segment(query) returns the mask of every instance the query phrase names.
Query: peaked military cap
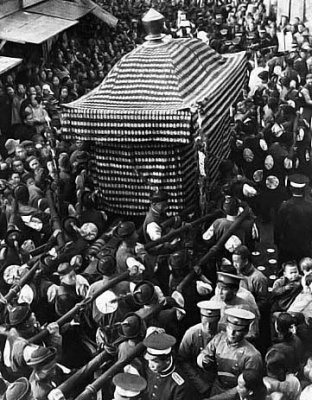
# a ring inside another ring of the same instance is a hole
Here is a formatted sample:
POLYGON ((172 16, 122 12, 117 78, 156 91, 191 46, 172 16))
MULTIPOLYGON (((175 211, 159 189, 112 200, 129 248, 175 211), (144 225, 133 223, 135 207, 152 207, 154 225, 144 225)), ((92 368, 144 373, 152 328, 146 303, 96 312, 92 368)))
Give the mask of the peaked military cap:
POLYGON ((235 308, 231 308, 224 311, 227 316, 227 320, 228 324, 232 325, 236 330, 243 330, 249 327, 250 323, 255 319, 255 315, 251 312, 244 309, 235 308))
POLYGON ((142 377, 138 375, 127 373, 119 373, 114 376, 112 381, 116 388, 116 392, 121 396, 128 397, 132 398, 138 396, 146 388, 147 384, 146 380, 142 377))
POLYGON ((215 301, 202 301, 198 303, 197 302, 197 307, 201 308, 200 309, 200 314, 203 316, 207 317, 210 321, 216 320, 220 318, 221 308, 221 304, 215 301))
POLYGON ((167 355, 171 353, 173 345, 174 346, 176 342, 176 338, 172 336, 165 333, 159 333, 155 331, 144 339, 143 342, 147 349, 147 354, 146 352, 145 358, 151 358, 163 355, 167 355))
POLYGON ((239 286, 241 280, 245 279, 244 278, 236 275, 223 272, 219 272, 217 273, 218 277, 218 283, 221 283, 225 285, 234 285, 239 286))

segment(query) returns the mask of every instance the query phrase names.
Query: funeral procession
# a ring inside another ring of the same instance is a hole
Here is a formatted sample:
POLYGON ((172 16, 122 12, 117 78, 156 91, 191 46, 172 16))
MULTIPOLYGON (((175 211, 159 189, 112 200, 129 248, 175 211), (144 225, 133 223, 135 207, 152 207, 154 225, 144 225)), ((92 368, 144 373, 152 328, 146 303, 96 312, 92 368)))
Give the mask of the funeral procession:
POLYGON ((312 400, 312 0, 0 0, 0 400, 312 400))

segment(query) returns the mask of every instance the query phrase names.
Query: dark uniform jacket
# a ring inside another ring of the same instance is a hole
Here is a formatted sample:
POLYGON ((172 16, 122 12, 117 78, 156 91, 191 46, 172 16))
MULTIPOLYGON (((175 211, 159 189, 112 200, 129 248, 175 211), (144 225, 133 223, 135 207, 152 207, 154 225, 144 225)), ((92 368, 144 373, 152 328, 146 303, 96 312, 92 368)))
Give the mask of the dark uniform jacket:
POLYGON ((147 392, 143 400, 188 400, 192 399, 192 393, 191 388, 185 377, 178 366, 172 361, 172 363, 168 369, 160 373, 154 373, 147 367, 147 392))

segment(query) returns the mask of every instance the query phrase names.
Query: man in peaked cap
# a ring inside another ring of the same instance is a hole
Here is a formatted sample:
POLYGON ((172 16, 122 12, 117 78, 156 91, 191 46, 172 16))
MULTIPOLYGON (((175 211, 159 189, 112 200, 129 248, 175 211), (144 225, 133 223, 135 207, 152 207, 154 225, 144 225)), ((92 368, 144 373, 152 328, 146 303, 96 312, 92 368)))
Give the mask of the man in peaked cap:
POLYGON ((120 373, 115 375, 112 381, 115 386, 114 399, 112 400, 140 400, 142 392, 146 389, 147 383, 145 379, 141 376, 129 373, 120 373))
POLYGON ((179 347, 179 356, 182 358, 183 362, 181 366, 186 375, 197 391, 198 399, 204 398, 209 396, 211 386, 214 379, 214 374, 199 368, 197 364, 197 358, 200 353, 207 345, 212 338, 217 334, 218 322, 220 318, 221 307, 220 303, 211 301, 202 301, 196 304, 200 310, 201 318, 201 322, 193 326, 186 331, 179 347))
POLYGON ((192 395, 189 384, 185 377, 181 372, 179 367, 175 362, 172 355, 172 349, 176 342, 176 340, 173 336, 155 331, 146 337, 143 342, 147 349, 144 357, 148 364, 147 373, 147 393, 144 399, 179 400, 188 400, 192 398, 192 395))
POLYGON ((290 199, 282 203, 278 211, 274 226, 274 240, 279 252, 279 264, 291 260, 296 260, 297 262, 304 257, 312 257, 312 226, 310 221, 312 220, 312 204, 305 199, 305 192, 309 180, 305 175, 295 174, 289 177, 290 184, 290 188, 292 195, 290 199))
MULTIPOLYGON (((250 368, 262 371, 262 359, 258 350, 244 338, 248 332, 250 323, 254 320, 255 316, 253 313, 242 309, 231 308, 226 311, 227 322, 226 325, 226 332, 221 332, 214 337, 208 344, 204 350, 198 355, 197 362, 200 367, 209 370, 217 369, 217 376, 213 384, 211 392, 211 396, 223 393, 231 389, 234 389, 237 384, 237 379, 244 369, 250 368)), ((227 400, 235 399, 235 390, 232 395, 228 394, 227 400)))
POLYGON ((229 308, 245 309, 253 313, 255 317, 250 325, 248 336, 249 340, 255 339, 259 333, 259 323, 260 313, 254 298, 252 294, 248 290, 244 289, 239 290, 241 281, 245 278, 230 273, 222 272, 218 272, 217 285, 216 293, 211 300, 219 302, 221 307, 221 315, 219 323, 219 329, 224 330, 227 320, 226 310, 229 308))

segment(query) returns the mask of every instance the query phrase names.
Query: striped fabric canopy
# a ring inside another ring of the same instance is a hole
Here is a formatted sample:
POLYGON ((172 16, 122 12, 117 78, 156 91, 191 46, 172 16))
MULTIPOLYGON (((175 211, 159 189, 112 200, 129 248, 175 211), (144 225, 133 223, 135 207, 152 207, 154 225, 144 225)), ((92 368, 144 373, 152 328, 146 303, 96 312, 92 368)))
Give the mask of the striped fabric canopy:
POLYGON ((202 129, 206 138, 208 155, 207 172, 210 179, 215 180, 219 159, 228 153, 229 107, 237 98, 245 79, 245 63, 244 52, 227 57, 221 56, 201 41, 196 39, 165 39, 160 42, 146 42, 122 58, 113 68, 100 86, 76 101, 66 105, 62 113, 62 129, 65 138, 77 138, 92 142, 96 161, 94 177, 103 194, 103 206, 106 210, 123 214, 143 214, 148 206, 148 195, 153 185, 166 189, 171 195, 171 211, 177 211, 194 201, 197 185, 197 162, 193 138, 198 134, 198 106, 202 109, 203 116, 202 129))

